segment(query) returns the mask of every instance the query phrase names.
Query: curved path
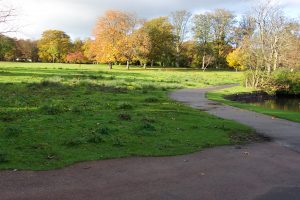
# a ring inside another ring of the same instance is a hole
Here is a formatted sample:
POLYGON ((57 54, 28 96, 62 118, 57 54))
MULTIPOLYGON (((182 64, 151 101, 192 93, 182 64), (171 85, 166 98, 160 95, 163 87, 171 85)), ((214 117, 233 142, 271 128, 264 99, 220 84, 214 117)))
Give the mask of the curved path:
MULTIPOLYGON (((0 171, 0 200, 55 200, 59 199, 68 200, 151 200, 250 200, 300 200, 300 154, 276 143, 262 143, 260 144, 252 144, 239 147, 220 147, 209 149, 189 155, 169 157, 151 158, 131 158, 97 161, 80 163, 63 169, 37 172, 29 171, 0 171)), ((243 121, 247 119, 247 124, 253 123, 257 125, 258 130, 276 138, 284 143, 293 145, 289 140, 285 139, 284 134, 265 130, 262 125, 258 126, 258 122, 254 123, 256 116, 265 123, 271 120, 268 116, 262 116, 251 113, 244 115, 238 113, 249 112, 234 109, 226 106, 216 105, 204 98, 204 94, 208 89, 202 90, 181 90, 172 94, 171 96, 196 108, 205 109, 209 112, 219 116, 234 119, 237 114, 242 116, 236 121, 243 121), (249 120, 249 115, 254 117, 249 120)), ((291 124, 285 121, 278 120, 274 122, 286 125, 291 124)), ((285 129, 286 135, 293 135, 285 129)), ((271 127, 281 129, 276 124, 271 127)))
POLYGON ((229 88, 237 85, 226 85, 224 86, 214 87, 202 89, 184 89, 176 91, 170 94, 171 98, 175 100, 183 103, 197 109, 203 110, 209 113, 222 118, 237 121, 241 123, 249 126, 255 129, 259 133, 269 137, 280 144, 296 151, 300 153, 300 123, 285 120, 276 118, 258 113, 237 108, 221 104, 207 99, 205 95, 207 92, 215 90, 229 88))

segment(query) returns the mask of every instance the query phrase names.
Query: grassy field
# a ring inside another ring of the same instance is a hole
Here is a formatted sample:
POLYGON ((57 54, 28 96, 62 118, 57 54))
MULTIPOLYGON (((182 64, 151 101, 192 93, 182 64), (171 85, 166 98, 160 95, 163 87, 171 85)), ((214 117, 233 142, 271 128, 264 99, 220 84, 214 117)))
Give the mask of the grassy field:
POLYGON ((220 145, 239 144, 253 139, 254 134, 252 130, 235 122, 217 118, 174 102, 168 98, 168 92, 174 89, 186 87, 202 87, 215 85, 235 83, 241 81, 242 74, 234 72, 201 72, 193 70, 143 70, 136 67, 129 71, 120 66, 111 71, 107 70, 107 66, 97 65, 36 64, 14 63, 0 63, 0 169, 20 169, 45 170, 63 167, 81 161, 137 156, 164 156, 186 154, 206 148, 220 145))
POLYGON ((251 92, 252 90, 240 86, 238 87, 237 87, 215 91, 207 93, 207 97, 211 100, 217 101, 229 105, 253 111, 280 118, 286 119, 291 121, 300 122, 300 113, 298 112, 284 111, 285 110, 270 109, 255 105, 251 104, 242 103, 228 100, 223 97, 226 95, 234 94, 238 93, 251 92))

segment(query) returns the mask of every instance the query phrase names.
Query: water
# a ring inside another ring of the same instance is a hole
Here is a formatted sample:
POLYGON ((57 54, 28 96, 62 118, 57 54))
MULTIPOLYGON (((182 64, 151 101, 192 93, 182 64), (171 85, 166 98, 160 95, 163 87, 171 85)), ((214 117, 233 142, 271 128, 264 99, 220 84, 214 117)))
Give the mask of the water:
POLYGON ((253 102, 252 100, 251 104, 252 104, 270 109, 274 109, 287 111, 300 112, 300 98, 295 98, 281 97, 277 97, 279 98, 268 100, 262 100, 257 102, 253 102))

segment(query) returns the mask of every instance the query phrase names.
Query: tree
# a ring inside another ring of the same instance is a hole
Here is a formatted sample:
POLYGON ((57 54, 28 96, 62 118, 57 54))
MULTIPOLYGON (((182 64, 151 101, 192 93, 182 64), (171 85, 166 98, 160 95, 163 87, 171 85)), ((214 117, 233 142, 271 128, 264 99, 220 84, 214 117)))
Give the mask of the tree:
POLYGON ((202 68, 203 70, 208 67, 209 63, 210 64, 209 60, 206 60, 206 57, 212 57, 212 44, 213 40, 212 25, 212 16, 209 12, 204 14, 200 14, 195 16, 193 20, 194 22, 193 30, 194 34, 194 38, 197 43, 197 44, 199 51, 198 51, 202 57, 202 68))
POLYGON ((42 60, 42 61, 47 62, 51 61, 52 62, 65 62, 66 57, 69 51, 70 51, 71 43, 70 38, 65 32, 57 30, 47 30, 42 34, 42 38, 38 42, 39 55, 42 60))
POLYGON ((72 45, 71 51, 74 52, 82 52, 84 49, 84 41, 82 41, 82 40, 78 38, 79 39, 74 39, 76 40, 72 43, 71 47, 72 45))
POLYGON ((83 48, 82 46, 83 50, 83 53, 86 58, 90 61, 94 63, 95 61, 96 63, 96 45, 95 41, 90 39, 89 37, 84 43, 83 48))
POLYGON ((244 39, 240 48, 243 53, 242 61, 244 66, 247 67, 248 71, 246 78, 246 85, 254 88, 261 87, 267 83, 273 72, 277 71, 281 67, 289 67, 290 64, 294 65, 294 62, 285 62, 289 59, 298 58, 293 56, 289 58, 289 55, 296 55, 293 53, 299 54, 299 51, 295 45, 296 42, 299 37, 299 25, 290 21, 288 18, 286 18, 280 8, 272 1, 268 0, 269 1, 262 1, 253 11, 251 17, 255 23, 255 28, 252 34, 244 39))
POLYGON ((136 37, 138 36, 134 33, 137 31, 136 27, 138 27, 140 23, 140 19, 139 21, 136 16, 131 14, 128 19, 128 23, 132 25, 128 27, 131 27, 124 35, 120 40, 119 45, 119 61, 122 62, 126 62, 126 68, 129 70, 130 63, 135 59, 137 51, 136 53, 136 51, 139 45, 136 40, 137 40, 141 37, 136 37))
POLYGON ((145 31, 144 29, 140 28, 133 33, 132 37, 134 38, 133 40, 134 46, 133 44, 134 50, 134 60, 139 61, 141 65, 143 65, 146 70, 147 64, 149 61, 149 56, 151 49, 151 44, 149 36, 145 31))
POLYGON ((37 62, 38 60, 38 56, 37 45, 36 41, 26 40, 21 39, 15 41, 16 45, 16 55, 17 59, 21 60, 22 61, 28 61, 37 62))
POLYGON ((75 64, 81 64, 85 62, 86 60, 86 58, 81 51, 75 51, 77 52, 70 53, 67 55, 66 60, 67 62, 75 64))
POLYGON ((246 68, 243 64, 243 54, 242 50, 238 48, 238 49, 235 50, 228 54, 226 59, 228 63, 229 66, 235 69, 237 70, 235 71, 241 70, 245 70, 246 68))
POLYGON ((214 51, 215 55, 216 65, 220 68, 222 64, 226 65, 226 58, 227 54, 231 51, 231 47, 229 44, 232 42, 234 26, 235 22, 235 16, 229 11, 222 9, 218 9, 211 13, 212 21, 212 30, 214 41, 214 51))
POLYGON ((192 15, 190 12, 183 10, 179 11, 176 11, 171 13, 171 23, 173 26, 173 31, 176 38, 175 39, 176 60, 176 67, 179 67, 180 65, 180 55, 183 47, 183 43, 185 40, 189 31, 188 27, 190 19, 192 15))
POLYGON ((119 48, 119 53, 120 53, 119 57, 119 61, 123 63, 126 62, 126 67, 129 71, 130 64, 133 60, 135 58, 136 48, 135 44, 136 46, 135 39, 136 41, 135 35, 132 34, 124 36, 120 41, 119 48))
POLYGON ((297 69, 300 70, 300 34, 294 34, 296 33, 300 33, 300 23, 294 22, 292 23, 291 23, 288 29, 288 33, 286 39, 287 42, 284 44, 286 44, 283 48, 281 52, 280 59, 280 65, 286 67, 290 69, 290 71, 293 71, 297 69))
POLYGON ((10 61, 14 60, 16 52, 16 45, 14 39, 7 37, 3 35, 0 35, 0 60, 4 61, 10 61))
POLYGON ((151 62, 151 66, 153 66, 154 62, 158 62, 162 66, 168 65, 170 64, 171 65, 173 60, 174 50, 175 37, 173 33, 173 27, 169 22, 167 17, 159 17, 146 22, 145 22, 143 27, 142 28, 145 33, 149 36, 149 40, 151 44, 151 48, 149 54, 149 59, 151 62))
POLYGON ((248 16, 244 15, 238 23, 238 26, 234 27, 234 34, 233 43, 237 49, 238 48, 240 47, 243 40, 246 39, 247 39, 252 36, 255 30, 255 23, 254 19, 250 16, 248 16))
MULTIPOLYGON (((123 47, 125 42, 129 38, 125 38, 132 33, 136 25, 136 18, 132 14, 124 12, 118 11, 111 11, 106 12, 104 16, 100 17, 97 22, 94 32, 95 39, 94 43, 92 47, 95 51, 97 61, 100 62, 109 64, 109 69, 112 69, 112 64, 122 60, 124 56, 120 50, 120 49, 124 49, 123 47)), ((129 51, 130 46, 126 48, 129 51)))

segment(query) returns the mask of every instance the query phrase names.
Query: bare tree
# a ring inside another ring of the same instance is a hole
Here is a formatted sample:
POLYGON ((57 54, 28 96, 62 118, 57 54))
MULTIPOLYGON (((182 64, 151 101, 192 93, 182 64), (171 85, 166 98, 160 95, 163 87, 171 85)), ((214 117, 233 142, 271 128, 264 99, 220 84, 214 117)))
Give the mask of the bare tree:
POLYGON ((244 64, 249 70, 249 78, 247 81, 249 86, 258 87, 267 84, 268 80, 272 73, 277 70, 280 66, 287 67, 294 62, 288 61, 288 58, 293 58, 297 59, 297 41, 299 37, 299 26, 298 26, 286 17, 278 5, 271 0, 261 1, 259 5, 253 9, 252 15, 250 17, 255 21, 255 28, 252 35, 248 38, 244 38, 242 46, 244 57, 244 64))
POLYGON ((182 45, 186 38, 188 34, 189 30, 188 26, 190 19, 192 15, 190 12, 183 10, 179 11, 176 11, 171 13, 171 24, 173 25, 174 29, 174 33, 176 37, 175 46, 176 44, 176 66, 179 67, 180 63, 179 65, 180 54, 182 50, 182 45))
POLYGON ((234 29, 234 33, 233 46, 234 44, 235 48, 239 48, 241 44, 244 39, 247 39, 252 36, 255 30, 256 25, 254 19, 250 16, 248 16, 244 15, 239 21, 237 26, 234 29))
POLYGON ((16 11, 13 7, 5 5, 4 6, 4 2, 0 0, 0 34, 2 34, 14 32, 16 31, 16 29, 13 25, 12 27, 12 21, 15 19, 16 15, 16 11))

